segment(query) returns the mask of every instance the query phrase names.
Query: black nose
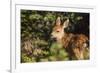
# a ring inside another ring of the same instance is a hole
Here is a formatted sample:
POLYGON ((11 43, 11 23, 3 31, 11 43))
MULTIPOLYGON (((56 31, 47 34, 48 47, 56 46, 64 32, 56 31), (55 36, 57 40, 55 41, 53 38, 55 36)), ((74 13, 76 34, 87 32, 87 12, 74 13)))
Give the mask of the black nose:
POLYGON ((56 41, 56 38, 55 37, 51 37, 51 41, 54 42, 56 41))

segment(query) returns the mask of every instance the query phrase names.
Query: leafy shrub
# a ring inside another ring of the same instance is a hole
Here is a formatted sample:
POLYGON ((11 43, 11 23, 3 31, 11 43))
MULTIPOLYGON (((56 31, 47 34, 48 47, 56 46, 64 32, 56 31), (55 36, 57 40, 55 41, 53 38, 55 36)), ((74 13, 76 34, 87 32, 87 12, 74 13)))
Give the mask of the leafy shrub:
POLYGON ((67 60, 65 61, 69 60, 69 57, 67 52, 66 52, 65 48, 62 47, 62 45, 56 43, 52 43, 50 39, 51 33, 56 19, 59 15, 61 18, 61 20, 66 20, 68 17, 71 21, 71 23, 69 27, 65 29, 65 32, 82 33, 88 36, 89 38, 89 14, 87 13, 83 13, 67 12, 61 12, 47 11, 43 11, 27 10, 21 10, 21 62, 24 63, 40 62, 49 61, 62 61, 67 60), (29 41, 30 39, 31 41, 25 44, 25 42, 29 41), (27 48, 27 52, 25 49, 27 47, 28 47, 30 48, 28 48, 27 48), (30 47, 29 46, 30 43, 31 45, 31 47, 30 47), (74 28, 78 27, 77 28, 77 29, 74 28), (81 28, 81 32, 80 30, 81 28))

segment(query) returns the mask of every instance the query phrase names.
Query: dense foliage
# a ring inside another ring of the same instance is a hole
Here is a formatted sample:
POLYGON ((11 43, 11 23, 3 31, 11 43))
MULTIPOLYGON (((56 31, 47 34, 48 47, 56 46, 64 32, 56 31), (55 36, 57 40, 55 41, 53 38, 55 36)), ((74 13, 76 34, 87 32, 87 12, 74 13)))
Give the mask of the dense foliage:
POLYGON ((62 12, 46 11, 42 11, 26 10, 21 10, 21 61, 22 63, 31 62, 36 62, 53 61, 60 61, 69 60, 69 58, 68 54, 62 46, 62 45, 55 43, 50 40, 50 36, 52 31, 52 29, 54 25, 56 19, 59 15, 62 19, 61 20, 63 21, 67 19, 68 18, 70 19, 70 23, 71 23, 69 27, 65 29, 65 32, 80 33, 82 33, 88 36, 89 38, 89 13, 83 13, 67 12, 62 12))

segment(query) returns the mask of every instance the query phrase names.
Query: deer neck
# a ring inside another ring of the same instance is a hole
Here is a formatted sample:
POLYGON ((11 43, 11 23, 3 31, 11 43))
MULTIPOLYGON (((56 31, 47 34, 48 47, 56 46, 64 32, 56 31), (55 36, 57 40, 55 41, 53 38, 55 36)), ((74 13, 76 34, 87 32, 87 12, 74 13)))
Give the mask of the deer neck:
POLYGON ((66 34, 64 33, 61 35, 60 36, 62 37, 57 39, 57 43, 64 45, 63 44, 63 43, 66 37, 66 34))
POLYGON ((70 41, 73 36, 73 34, 71 34, 67 33, 69 34, 65 33, 61 40, 60 41, 60 42, 63 46, 65 48, 68 46, 70 41))

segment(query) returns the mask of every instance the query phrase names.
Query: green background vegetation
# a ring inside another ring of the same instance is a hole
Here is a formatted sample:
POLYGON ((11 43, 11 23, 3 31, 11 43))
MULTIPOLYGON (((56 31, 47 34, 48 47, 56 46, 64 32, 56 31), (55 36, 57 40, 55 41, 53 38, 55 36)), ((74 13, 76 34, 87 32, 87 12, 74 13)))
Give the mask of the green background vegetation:
POLYGON ((66 20, 68 18, 70 19, 70 23, 71 23, 69 27, 65 29, 65 32, 78 33, 82 33, 89 37, 89 13, 83 13, 67 12, 62 12, 46 11, 42 11, 26 10, 21 10, 21 61, 22 63, 37 62, 54 61, 65 61, 69 60, 69 58, 68 54, 62 46, 62 45, 52 42, 51 42, 50 38, 53 26, 54 26, 55 21, 58 16, 60 16, 62 21, 66 20))

